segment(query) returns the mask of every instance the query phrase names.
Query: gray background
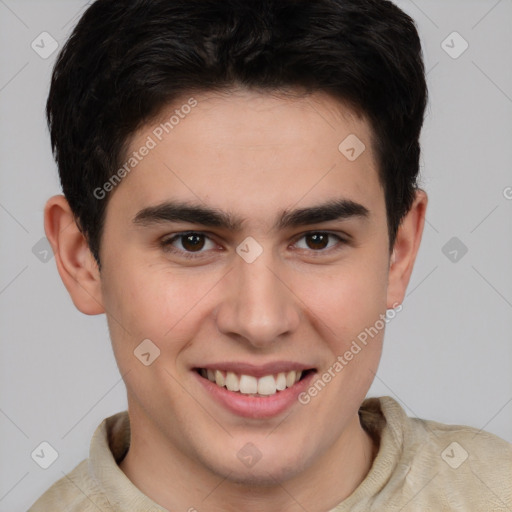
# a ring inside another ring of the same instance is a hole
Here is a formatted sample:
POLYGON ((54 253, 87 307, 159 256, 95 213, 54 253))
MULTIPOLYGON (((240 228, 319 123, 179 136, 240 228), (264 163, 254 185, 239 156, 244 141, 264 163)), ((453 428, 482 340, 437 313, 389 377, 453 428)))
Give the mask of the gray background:
MULTIPOLYGON (((422 183, 430 198, 424 237, 402 312, 388 325, 382 362, 370 395, 391 395, 402 403, 409 415, 481 428, 512 441, 512 174, 512 30, 512 0, 402 0, 397 3, 417 21, 424 46, 430 93, 430 104, 423 134, 422 183), (457 58, 464 42, 453 33, 458 32, 470 46, 457 58), (452 236, 458 238, 457 245, 443 249, 452 236), (461 242, 469 249, 462 257, 461 242)), ((24 510, 49 486, 87 457, 91 434, 103 418, 126 408, 125 391, 112 353, 104 316, 88 317, 76 311, 58 275, 53 257, 45 263, 43 249, 32 249, 44 236, 42 215, 46 198, 60 191, 42 113, 55 54, 44 60, 30 46, 44 30, 62 45, 84 7, 85 1, 0 0, 0 232, 0 316, 1 320, 0 393, 0 512, 24 510), (31 453, 44 440, 58 451, 58 459, 45 471, 32 460, 31 453)))

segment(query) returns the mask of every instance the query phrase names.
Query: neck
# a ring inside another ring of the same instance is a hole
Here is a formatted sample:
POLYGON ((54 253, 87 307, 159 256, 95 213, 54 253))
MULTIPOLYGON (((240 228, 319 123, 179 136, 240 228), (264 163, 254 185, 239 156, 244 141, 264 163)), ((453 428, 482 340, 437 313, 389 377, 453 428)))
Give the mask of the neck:
POLYGON ((204 466, 200 461, 179 450, 137 410, 130 409, 131 441, 128 453, 120 464, 121 469, 137 488, 156 503, 168 510, 207 510, 211 512, 254 512, 262 510, 285 512, 322 512, 332 509, 352 493, 368 474, 375 456, 376 446, 360 424, 358 415, 351 421, 336 443, 317 458, 314 463, 293 478, 262 485, 250 485, 235 482, 231 475, 221 475, 204 466))

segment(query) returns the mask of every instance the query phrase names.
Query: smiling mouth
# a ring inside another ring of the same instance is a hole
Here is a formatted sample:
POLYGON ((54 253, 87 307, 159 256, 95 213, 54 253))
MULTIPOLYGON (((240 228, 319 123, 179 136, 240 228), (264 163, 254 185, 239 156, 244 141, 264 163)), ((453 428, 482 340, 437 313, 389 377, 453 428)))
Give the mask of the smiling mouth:
POLYGON ((298 382, 316 370, 312 369, 301 371, 294 370, 287 372, 282 372, 275 374, 266 375, 259 378, 251 375, 239 374, 229 371, 213 370, 204 368, 195 369, 199 375, 220 387, 239 394, 258 397, 269 397, 294 386, 298 382))

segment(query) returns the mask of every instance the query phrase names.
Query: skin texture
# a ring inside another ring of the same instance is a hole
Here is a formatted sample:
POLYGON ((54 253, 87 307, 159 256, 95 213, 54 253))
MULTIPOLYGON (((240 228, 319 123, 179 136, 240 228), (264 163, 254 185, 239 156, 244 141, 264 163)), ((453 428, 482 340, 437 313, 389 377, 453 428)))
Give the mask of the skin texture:
MULTIPOLYGON (((380 359, 384 329, 379 332, 307 406, 296 402, 282 414, 266 419, 240 417, 219 404, 201 387, 193 368, 221 362, 244 362, 260 365, 275 361, 301 362, 323 374, 347 350, 360 333, 403 300, 422 235, 428 197, 419 189, 413 206, 402 223, 390 259, 384 193, 378 178, 368 122, 325 94, 290 97, 238 90, 223 93, 195 94, 197 104, 110 194, 100 251, 101 273, 62 195, 49 199, 45 212, 45 230, 54 250, 60 275, 77 309, 89 315, 106 313, 116 359, 127 388, 132 434, 130 450, 120 467, 141 491, 169 510, 248 511, 327 511, 353 492, 367 474, 376 453, 372 441, 360 425, 357 412, 373 380, 380 359), (187 223, 134 224, 137 212, 170 199, 188 201, 229 212, 245 220, 239 232, 187 223), (349 199, 369 209, 367 218, 357 217, 280 230, 272 229, 281 212, 321 204, 332 199, 349 199), (191 247, 178 238, 172 246, 178 253, 165 252, 159 241, 177 233, 193 230, 208 235, 197 259, 188 260, 182 254, 191 247), (349 161, 337 148, 349 134, 356 134, 367 148, 355 161, 349 161), (144 366, 133 354, 143 339, 151 339, 162 353, 150 366, 144 366), (254 238, 264 251, 253 263, 246 263, 235 250, 247 236, 254 238), (263 456, 253 467, 246 467, 236 455, 247 442, 253 443, 263 456), (346 244, 333 237, 320 249, 305 235, 321 231, 348 238, 346 244)), ((140 129, 131 140, 130 152, 140 149, 160 121, 140 129)), ((161 114, 167 120, 179 105, 174 104, 161 114)))

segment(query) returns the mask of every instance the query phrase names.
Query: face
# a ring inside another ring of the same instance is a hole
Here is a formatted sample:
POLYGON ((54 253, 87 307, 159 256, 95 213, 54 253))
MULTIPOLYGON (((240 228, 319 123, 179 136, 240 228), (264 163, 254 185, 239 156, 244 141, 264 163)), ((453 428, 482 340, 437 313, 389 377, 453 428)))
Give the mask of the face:
POLYGON ((238 90, 229 94, 199 94, 163 112, 161 120, 141 130, 132 138, 127 160, 136 150, 140 159, 110 195, 101 245, 101 300, 106 311, 116 360, 126 383, 132 420, 151 434, 147 437, 187 464, 197 464, 205 470, 240 482, 266 481, 270 478, 287 478, 322 461, 354 427, 358 409, 372 381, 380 359, 383 329, 362 344, 360 334, 376 325, 394 301, 388 295, 389 256, 384 192, 378 178, 369 125, 330 97, 320 94, 294 99, 238 90), (361 146, 354 145, 354 136, 367 147, 358 157, 361 146), (171 128, 161 128, 175 114, 171 128))

